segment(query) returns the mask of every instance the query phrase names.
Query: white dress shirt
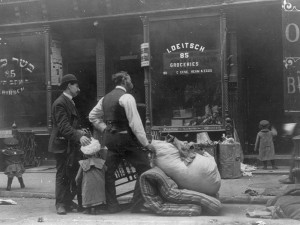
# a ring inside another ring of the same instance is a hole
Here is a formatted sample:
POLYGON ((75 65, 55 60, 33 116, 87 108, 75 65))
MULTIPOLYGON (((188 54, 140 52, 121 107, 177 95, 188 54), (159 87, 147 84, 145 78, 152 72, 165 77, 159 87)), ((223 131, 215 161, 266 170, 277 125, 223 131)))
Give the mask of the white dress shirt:
MULTIPOLYGON (((149 143, 146 137, 146 134, 139 114, 137 110, 136 102, 134 98, 131 94, 125 93, 127 94, 122 95, 119 101, 120 106, 122 106, 125 110, 126 115, 129 122, 129 125, 132 131, 139 141, 144 147, 148 145, 149 143)), ((90 122, 94 125, 94 127, 102 132, 106 127, 106 125, 103 120, 103 109, 102 105, 103 99, 105 97, 102 97, 97 104, 92 110, 89 114, 89 118, 90 122)), ((125 88, 121 86, 116 86, 116 88, 118 88, 122 89, 126 92, 125 88)))

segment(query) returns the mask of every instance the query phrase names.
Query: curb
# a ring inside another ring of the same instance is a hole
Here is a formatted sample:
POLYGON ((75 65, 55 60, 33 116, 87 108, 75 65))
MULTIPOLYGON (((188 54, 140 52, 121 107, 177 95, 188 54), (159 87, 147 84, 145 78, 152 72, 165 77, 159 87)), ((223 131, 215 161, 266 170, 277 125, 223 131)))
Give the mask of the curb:
MULTIPOLYGON (((268 200, 269 200, 276 196, 264 196, 260 195, 258 196, 235 196, 229 197, 223 196, 225 197, 220 197, 219 199, 222 204, 262 204, 262 205, 266 204, 268 200)), ((55 194, 49 193, 40 193, 20 192, 4 191, 0 191, 0 197, 11 198, 38 198, 43 199, 41 198, 51 199, 55 199, 55 194)), ((118 198, 118 199, 120 203, 129 203, 132 197, 128 196, 122 196, 118 198)))
POLYGON ((258 195, 260 196, 240 196, 224 197, 220 197, 219 200, 220 200, 222 204, 261 204, 263 205, 267 203, 267 201, 275 197, 276 196, 264 196, 258 195))
POLYGON ((55 199, 55 194, 49 193, 40 193, 22 192, 4 191, 0 191, 0 197, 11 198, 40 198, 55 199))

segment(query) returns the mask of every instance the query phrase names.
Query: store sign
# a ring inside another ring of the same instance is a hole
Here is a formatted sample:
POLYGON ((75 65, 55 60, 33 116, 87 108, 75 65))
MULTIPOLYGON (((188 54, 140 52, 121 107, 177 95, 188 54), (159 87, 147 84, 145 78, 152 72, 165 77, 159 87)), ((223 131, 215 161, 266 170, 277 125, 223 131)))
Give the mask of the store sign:
POLYGON ((176 126, 171 127, 167 126, 159 127, 160 132, 164 133, 173 132, 187 132, 204 131, 219 131, 223 129, 224 129, 224 127, 220 125, 211 125, 207 126, 203 125, 205 126, 180 126, 176 127, 176 126))
POLYGON ((163 75, 182 75, 197 74, 212 73, 216 72, 218 57, 217 59, 217 54, 207 53, 203 53, 200 51, 180 51, 176 52, 168 52, 163 54, 163 75))
POLYGON ((295 113, 300 113, 300 1, 296 0, 285 0, 282 2, 283 34, 283 58, 284 80, 284 102, 285 112, 295 113))
POLYGON ((13 137, 12 132, 12 130, 0 130, 0 138, 9 138, 13 137))
POLYGON ((21 58, 11 57, 13 58, 4 58, 0 59, 0 95, 15 95, 20 93, 25 90, 24 85, 25 83, 29 83, 29 79, 24 79, 23 73, 27 72, 28 73, 32 73, 35 68, 33 64, 26 60, 21 58))
POLYGON ((149 47, 149 43, 142 43, 141 46, 141 67, 149 66, 150 64, 150 60, 149 47))
POLYGON ((185 42, 183 43, 179 43, 172 45, 168 48, 166 49, 167 53, 169 53, 177 51, 184 51, 182 50, 191 51, 197 51, 204 52, 205 48, 205 47, 200 45, 200 44, 189 42, 185 42))

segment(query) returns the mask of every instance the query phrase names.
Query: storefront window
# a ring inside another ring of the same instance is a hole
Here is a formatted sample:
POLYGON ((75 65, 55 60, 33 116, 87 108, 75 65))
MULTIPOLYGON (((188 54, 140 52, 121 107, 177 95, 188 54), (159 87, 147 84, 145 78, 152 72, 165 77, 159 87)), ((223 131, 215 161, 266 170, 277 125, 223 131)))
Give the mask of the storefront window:
POLYGON ((181 19, 162 21, 151 21, 150 26, 151 71, 151 94, 152 120, 154 126, 191 127, 195 127, 203 125, 223 125, 222 112, 222 81, 220 67, 220 22, 218 17, 206 17, 204 18, 197 18, 181 19))
POLYGON ((47 126, 46 125, 47 117, 46 108, 46 96, 45 73, 45 64, 44 41, 43 35, 37 34, 39 35, 34 35, 4 36, 0 36, 0 129, 6 128, 10 129, 14 121, 19 128, 47 126))

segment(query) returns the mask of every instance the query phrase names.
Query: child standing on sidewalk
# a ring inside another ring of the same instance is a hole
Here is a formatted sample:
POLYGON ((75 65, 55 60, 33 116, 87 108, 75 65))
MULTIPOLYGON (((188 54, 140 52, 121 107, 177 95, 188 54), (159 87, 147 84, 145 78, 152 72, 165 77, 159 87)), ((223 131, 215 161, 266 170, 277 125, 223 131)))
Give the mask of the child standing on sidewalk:
POLYGON ((77 185, 81 187, 82 195, 82 205, 84 209, 83 214, 99 214, 100 210, 99 206, 105 202, 105 164, 104 166, 105 161, 99 157, 100 145, 98 141, 92 138, 91 145, 81 147, 81 151, 83 152, 86 159, 79 161, 80 167, 78 171, 77 175, 75 179, 77 185))
POLYGON ((24 151, 18 149, 17 147, 19 143, 17 139, 15 138, 7 138, 3 140, 6 147, 7 148, 2 150, 2 154, 4 155, 5 164, 6 168, 4 172, 7 176, 8 177, 7 186, 6 190, 9 191, 11 190, 11 186, 14 176, 18 178, 20 185, 21 188, 25 188, 25 186, 23 180, 22 175, 25 171, 25 169, 23 163, 24 151))
POLYGON ((278 169, 275 164, 275 159, 274 161, 275 156, 275 152, 274 148, 273 137, 274 136, 276 135, 276 131, 272 129, 273 131, 270 130, 270 125, 269 121, 265 120, 261 120, 259 124, 259 128, 260 130, 257 135, 255 145, 254 152, 259 151, 259 155, 258 159, 262 161, 264 166, 263 167, 264 170, 268 169, 267 168, 267 163, 268 159, 271 163, 272 167, 272 169, 278 169))

